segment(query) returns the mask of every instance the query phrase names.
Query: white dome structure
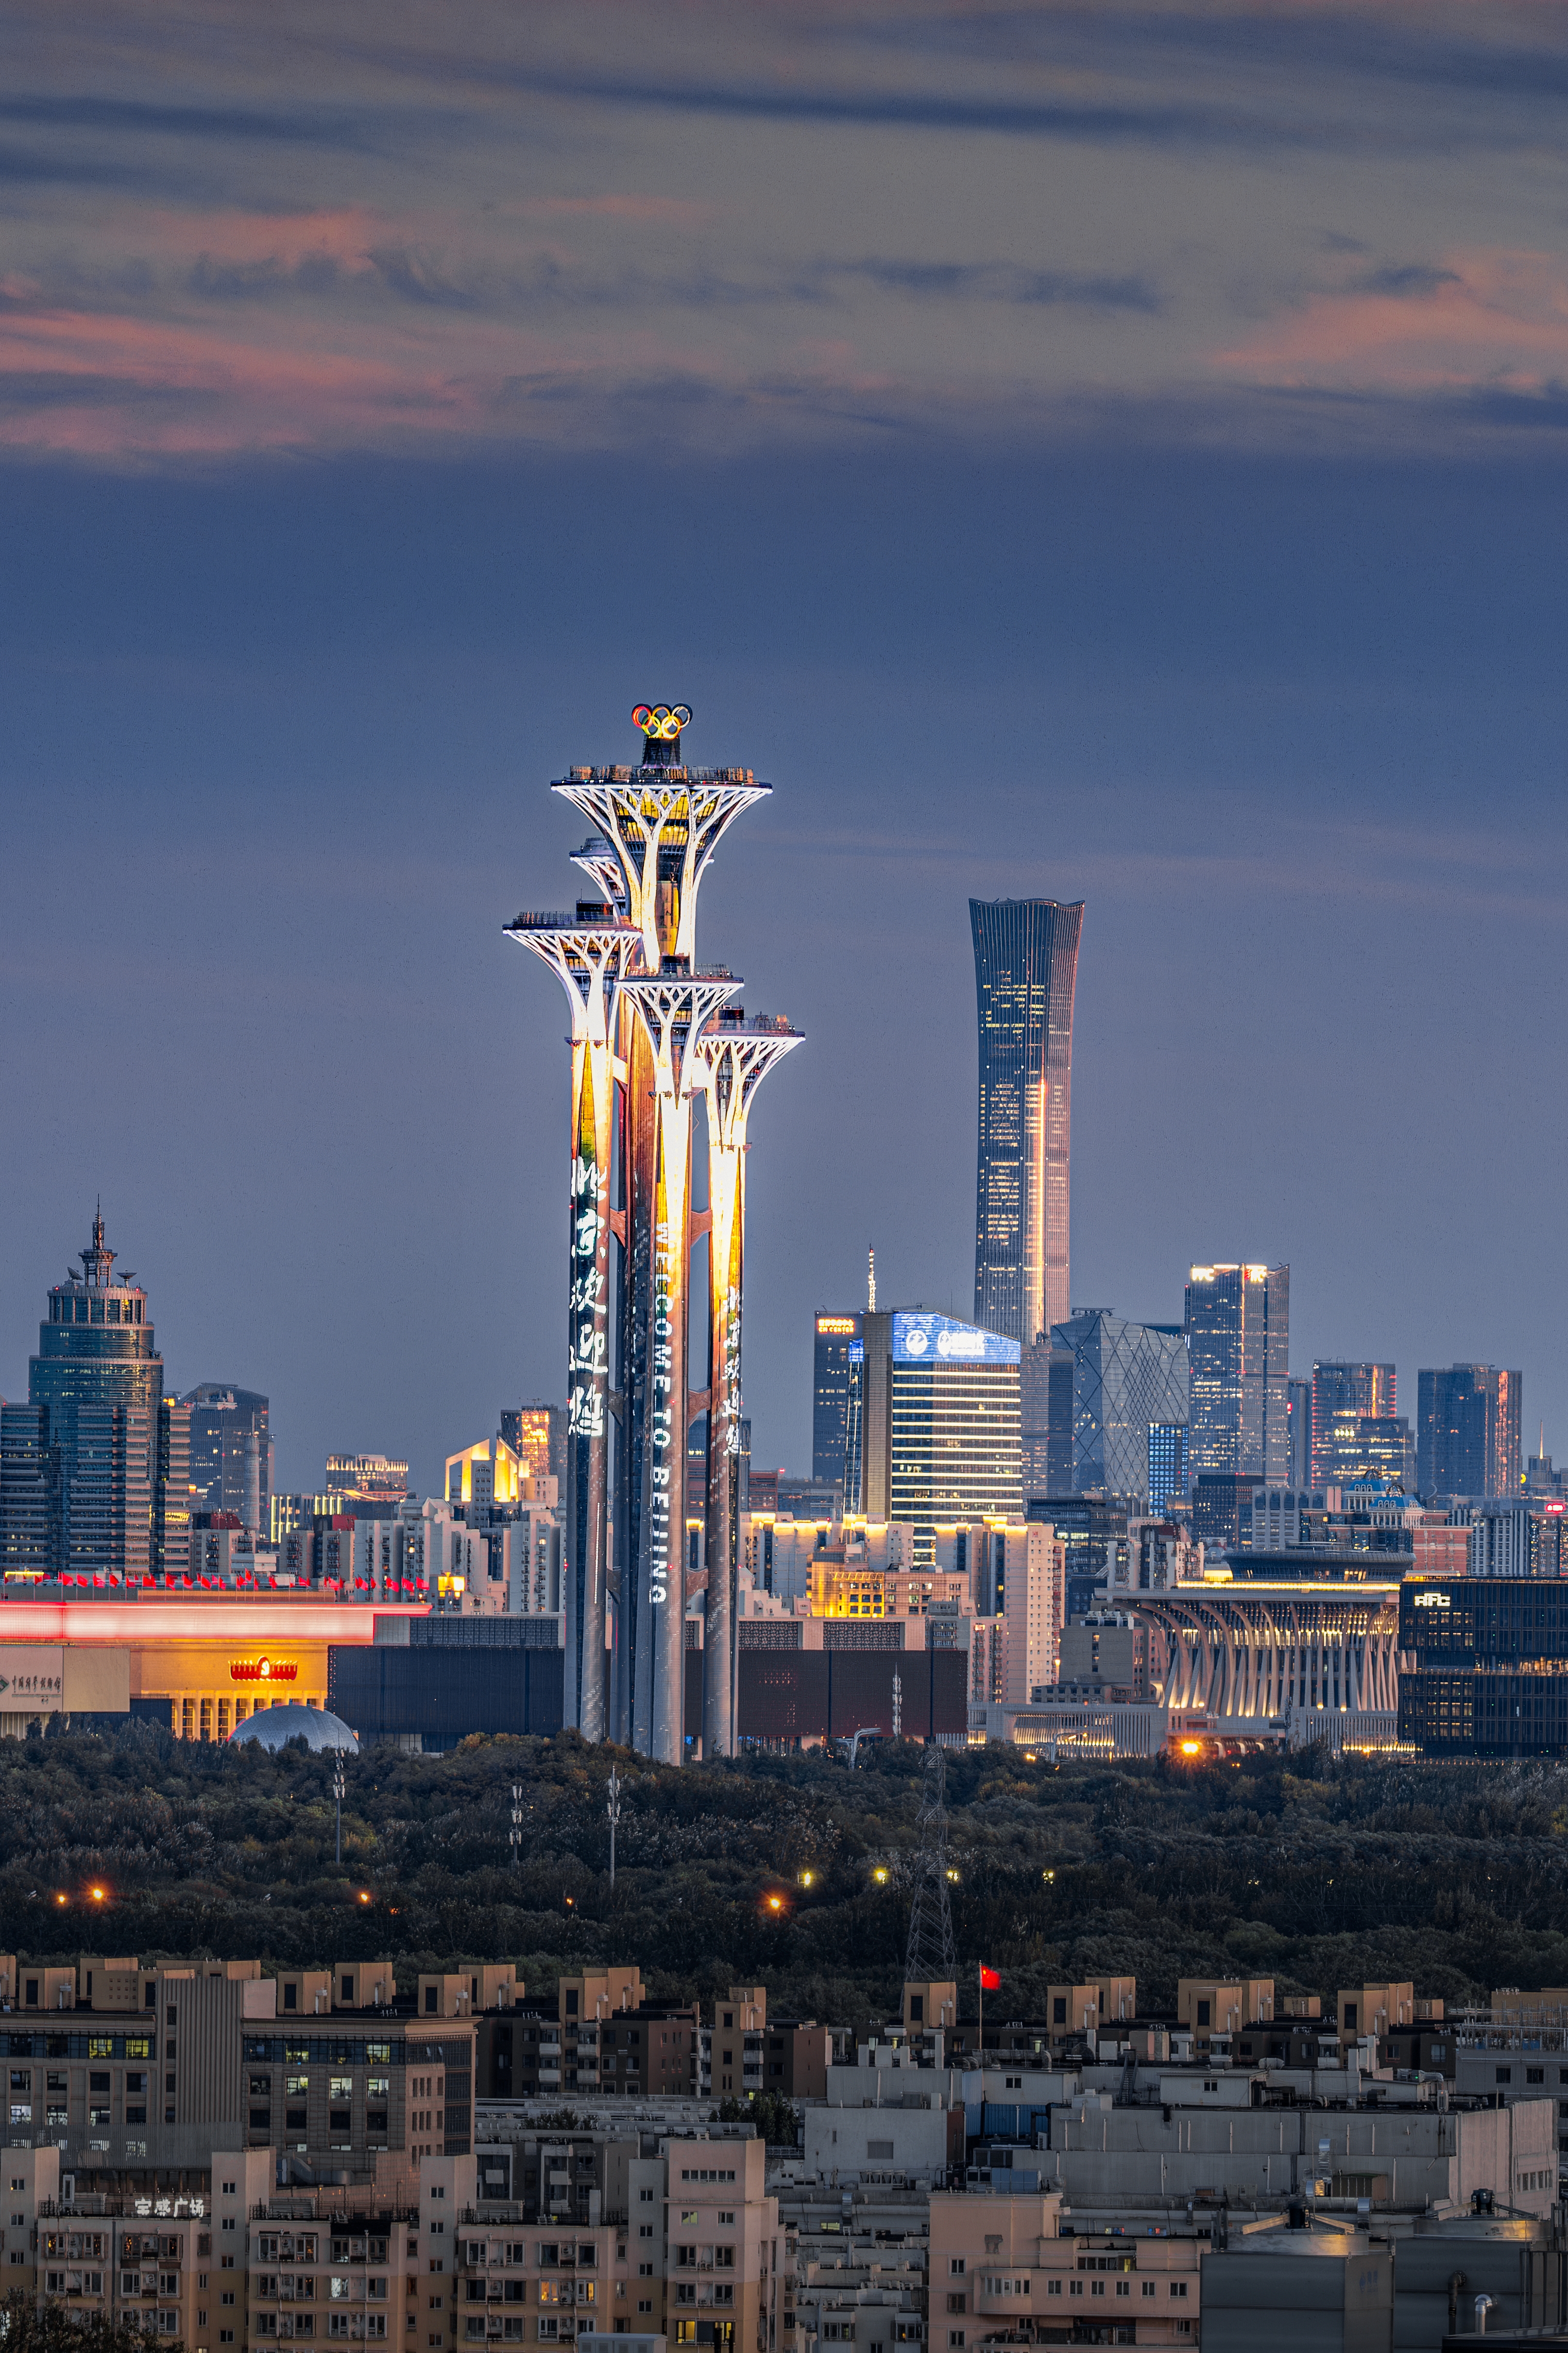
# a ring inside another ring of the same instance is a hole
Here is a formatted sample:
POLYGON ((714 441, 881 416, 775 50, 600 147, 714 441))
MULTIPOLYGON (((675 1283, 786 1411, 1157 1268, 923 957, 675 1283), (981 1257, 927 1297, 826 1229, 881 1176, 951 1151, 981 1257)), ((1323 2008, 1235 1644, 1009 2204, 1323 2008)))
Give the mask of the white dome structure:
POLYGON ((229 1745, 252 1744, 276 1753, 290 1741, 302 1738, 313 1753, 341 1751, 358 1756, 360 1744, 353 1731, 335 1715, 323 1709, 295 1701, 258 1709, 237 1726, 229 1736, 229 1745))

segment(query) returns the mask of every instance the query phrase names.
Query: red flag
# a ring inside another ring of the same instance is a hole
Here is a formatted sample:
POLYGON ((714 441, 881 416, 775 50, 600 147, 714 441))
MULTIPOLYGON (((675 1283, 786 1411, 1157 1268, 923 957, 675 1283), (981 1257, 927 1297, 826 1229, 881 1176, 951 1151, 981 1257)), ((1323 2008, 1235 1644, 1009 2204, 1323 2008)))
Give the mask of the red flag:
POLYGON ((983 1990, 995 1990, 1000 1989, 1001 1980, 999 1972, 986 1965, 982 1964, 980 1968, 980 1983, 983 1990))

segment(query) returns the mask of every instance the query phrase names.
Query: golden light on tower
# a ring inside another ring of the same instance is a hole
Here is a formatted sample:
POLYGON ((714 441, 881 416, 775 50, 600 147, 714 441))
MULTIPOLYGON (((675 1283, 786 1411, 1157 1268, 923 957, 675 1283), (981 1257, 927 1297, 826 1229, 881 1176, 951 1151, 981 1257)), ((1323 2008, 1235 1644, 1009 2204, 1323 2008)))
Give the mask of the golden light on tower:
POLYGON ((708 864, 732 819, 770 793, 746 768, 689 768, 681 747, 689 705, 642 702, 632 716, 645 741, 640 765, 574 768, 553 787, 593 828, 574 860, 601 895, 571 914, 522 915, 508 931, 558 972, 573 1010, 573 1145, 568 1313, 570 1396, 565 1558, 566 1720, 593 1740, 609 1736, 670 1763, 684 1755, 685 1483, 688 1435, 694 1410, 709 1406, 707 1533, 721 1556, 718 1597, 710 1578, 704 1714, 705 1752, 724 1752, 733 1738, 735 1556, 738 1551, 739 1359, 745 1111, 760 1073, 798 1039, 785 1023, 751 1026, 748 1047, 712 1046, 733 977, 695 966, 696 898, 708 864), (692 1246, 710 1227, 711 1396, 689 1380, 687 1350, 692 1246), (692 1113, 698 1096, 708 1103, 710 1208, 692 1212, 692 1113))

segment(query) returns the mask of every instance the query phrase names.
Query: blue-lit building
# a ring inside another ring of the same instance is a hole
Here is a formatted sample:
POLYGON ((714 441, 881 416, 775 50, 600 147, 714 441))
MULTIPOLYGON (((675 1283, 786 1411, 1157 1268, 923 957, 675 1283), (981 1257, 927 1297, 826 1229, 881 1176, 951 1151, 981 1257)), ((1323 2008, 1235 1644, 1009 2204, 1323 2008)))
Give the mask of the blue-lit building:
POLYGON ((1173 1503, 1188 1495, 1188 1430, 1184 1422, 1150 1423, 1147 1443, 1147 1493, 1150 1515, 1163 1518, 1173 1503))
POLYGON ((1020 1345, 1016 1339, 921 1310, 868 1313, 863 1316, 863 1509, 868 1519, 908 1522, 914 1529, 913 1566, 932 1560, 936 1524, 1020 1515, 1022 1507, 1020 1425, 1020 1345))
POLYGON ((851 1499, 858 1491, 858 1441, 859 1368, 863 1355, 860 1313, 818 1310, 814 1323, 812 1481, 841 1490, 844 1508, 852 1508, 851 1499))

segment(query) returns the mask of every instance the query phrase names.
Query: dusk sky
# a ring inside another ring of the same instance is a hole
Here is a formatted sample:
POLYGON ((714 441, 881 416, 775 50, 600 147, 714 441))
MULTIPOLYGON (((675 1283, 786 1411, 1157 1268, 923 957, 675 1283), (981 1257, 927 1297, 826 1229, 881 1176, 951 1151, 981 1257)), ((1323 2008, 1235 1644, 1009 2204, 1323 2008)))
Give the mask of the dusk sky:
POLYGON ((146 1285, 172 1384, 224 1378, 270 1393, 280 1487, 317 1484, 329 1447, 408 1452, 421 1486, 521 1398, 563 1396, 567 1051, 560 989, 500 932, 518 909, 570 904, 582 824, 547 791, 571 763, 635 758, 634 702, 689 701, 692 761, 752 765, 775 794, 731 831, 703 890, 700 947, 805 1031, 752 1117, 745 1389, 756 1461, 808 1468, 811 1314, 861 1302, 873 1242, 882 1300, 971 1312, 976 1116, 970 895, 1084 898, 1075 1052, 1072 1302, 1175 1322, 1191 1260, 1289 1260, 1294 1370, 1327 1356, 1393 1357, 1412 1418, 1417 1366, 1471 1357, 1523 1368, 1525 1429, 1566 1455, 1563 727, 1568 438, 1568 6, 859 5, 115 5, 14 0, 0 22, 0 1394, 23 1397, 39 1316, 102 1195, 110 1240, 146 1285))

